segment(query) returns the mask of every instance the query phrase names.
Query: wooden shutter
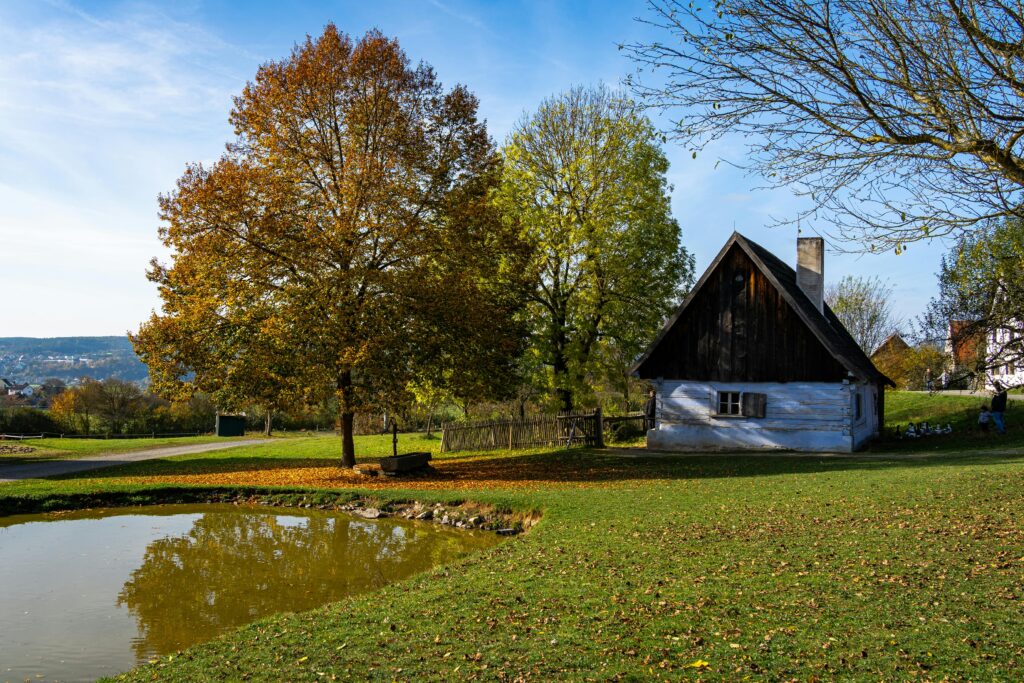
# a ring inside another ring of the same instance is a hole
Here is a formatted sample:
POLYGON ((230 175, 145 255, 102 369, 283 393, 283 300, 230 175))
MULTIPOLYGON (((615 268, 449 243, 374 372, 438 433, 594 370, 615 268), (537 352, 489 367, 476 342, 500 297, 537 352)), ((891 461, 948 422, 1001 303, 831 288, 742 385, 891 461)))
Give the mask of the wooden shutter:
POLYGON ((766 394, 762 393, 743 392, 742 397, 742 416, 762 418, 765 417, 766 403, 766 394))

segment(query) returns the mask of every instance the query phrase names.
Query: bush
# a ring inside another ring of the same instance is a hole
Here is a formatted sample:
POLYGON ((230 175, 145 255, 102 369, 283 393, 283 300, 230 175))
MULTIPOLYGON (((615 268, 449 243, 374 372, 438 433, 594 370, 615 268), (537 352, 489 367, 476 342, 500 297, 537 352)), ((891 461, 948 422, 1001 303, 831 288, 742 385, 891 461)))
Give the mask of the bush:
POLYGON ((14 434, 52 432, 59 433, 63 430, 47 411, 35 408, 17 407, 0 409, 0 433, 9 433, 14 434))
POLYGON ((644 437, 647 434, 639 420, 630 420, 611 424, 608 429, 608 436, 606 440, 610 442, 620 442, 633 441, 644 437))

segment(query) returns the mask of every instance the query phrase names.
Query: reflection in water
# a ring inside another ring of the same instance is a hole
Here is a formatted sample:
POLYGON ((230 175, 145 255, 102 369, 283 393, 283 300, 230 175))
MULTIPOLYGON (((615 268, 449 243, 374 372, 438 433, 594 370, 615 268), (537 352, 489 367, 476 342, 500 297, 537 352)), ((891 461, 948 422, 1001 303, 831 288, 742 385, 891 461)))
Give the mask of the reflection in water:
POLYGON ((367 521, 321 515, 302 517, 278 517, 271 514, 232 515, 219 513, 202 515, 185 535, 162 538, 148 544, 142 565, 131 573, 118 598, 118 604, 126 606, 139 623, 140 638, 133 644, 138 657, 170 652, 211 638, 228 629, 276 612, 305 610, 345 596, 371 590, 407 576, 466 551, 467 535, 426 525, 398 524, 391 520, 367 521))
POLYGON ((156 654, 164 654, 210 639, 224 631, 273 613, 305 610, 389 583, 476 549, 499 543, 497 536, 393 519, 363 520, 336 513, 225 505, 167 505, 0 518, 0 681, 42 677, 63 680, 91 680, 123 670, 156 654))

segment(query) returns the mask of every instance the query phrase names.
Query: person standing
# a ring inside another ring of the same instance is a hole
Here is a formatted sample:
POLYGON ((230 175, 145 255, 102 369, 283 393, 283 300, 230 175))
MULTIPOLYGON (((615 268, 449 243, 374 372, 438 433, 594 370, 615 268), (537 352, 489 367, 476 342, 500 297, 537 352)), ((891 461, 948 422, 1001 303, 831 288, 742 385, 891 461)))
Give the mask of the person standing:
POLYGON ((645 430, 650 430, 655 428, 657 408, 657 400, 655 388, 650 388, 648 392, 648 398, 644 408, 645 422, 645 430))
POLYGON ((1007 406, 1007 392, 1000 382, 995 382, 994 386, 996 393, 991 402, 991 417, 996 429, 999 434, 1005 434, 1006 432, 1004 417, 1004 413, 1007 406))
POLYGON ((991 415, 987 405, 983 405, 981 408, 978 419, 978 424, 981 432, 986 433, 988 432, 991 419, 991 415))

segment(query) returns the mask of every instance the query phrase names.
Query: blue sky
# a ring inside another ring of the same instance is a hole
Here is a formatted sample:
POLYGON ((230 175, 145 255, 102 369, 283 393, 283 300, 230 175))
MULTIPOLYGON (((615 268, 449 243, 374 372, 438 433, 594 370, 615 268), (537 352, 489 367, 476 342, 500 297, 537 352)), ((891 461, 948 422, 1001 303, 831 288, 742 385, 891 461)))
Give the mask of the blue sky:
MULTIPOLYGON (((227 120, 232 98, 265 60, 285 58, 294 44, 331 21, 353 36, 375 27, 397 38, 412 59, 429 62, 445 84, 464 83, 479 97, 481 113, 499 144, 522 113, 534 110, 543 98, 576 84, 617 83, 634 68, 616 44, 652 36, 651 29, 633 20, 647 12, 643 0, 593 2, 416 0, 329 2, 135 2, 4 0, 0 4, 0 336, 52 336, 122 334, 137 327, 159 303, 155 289, 143 276, 150 258, 167 256, 157 238, 157 194, 170 190, 188 162, 217 159, 231 133, 227 120)), ((716 160, 743 161, 742 141, 725 138, 696 159, 669 141, 674 215, 682 226, 684 244, 695 254, 701 272, 735 228, 793 263, 796 229, 764 227, 794 214, 798 203, 786 190, 755 190, 760 183, 716 160)), ((894 306, 905 317, 917 316, 935 290, 935 270, 947 244, 914 244, 904 256, 828 254, 825 277, 830 282, 848 274, 878 275, 894 285, 894 306)))

